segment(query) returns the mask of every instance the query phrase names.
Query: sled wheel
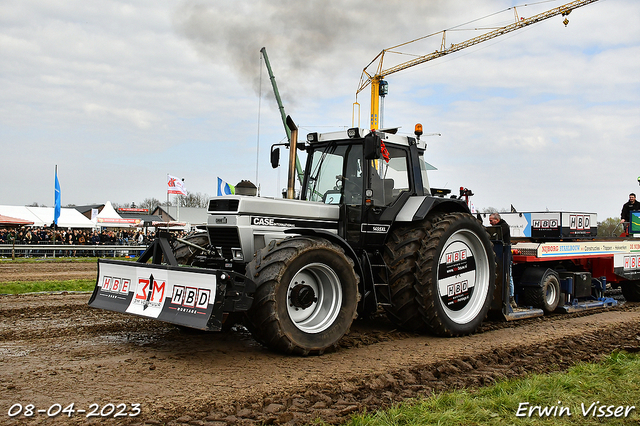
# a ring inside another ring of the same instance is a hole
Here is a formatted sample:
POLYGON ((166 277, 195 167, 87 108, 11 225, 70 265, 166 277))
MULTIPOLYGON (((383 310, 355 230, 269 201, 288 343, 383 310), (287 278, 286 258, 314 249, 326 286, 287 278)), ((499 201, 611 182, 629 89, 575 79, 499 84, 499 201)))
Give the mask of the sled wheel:
MULTIPOLYGON (((191 246, 177 241, 173 250, 177 262, 182 265, 191 265, 197 255, 203 251, 191 246)), ((198 233, 187 236, 183 239, 200 247, 205 248, 209 245, 209 239, 207 233, 198 233)))
POLYGON ((475 218, 467 213, 453 213, 433 218, 432 227, 420 251, 417 272, 418 283, 416 287, 421 313, 426 325, 433 333, 443 336, 459 336, 475 332, 487 315, 494 291, 496 275, 495 257, 487 232, 475 218))
POLYGON ((634 280, 630 281, 625 281, 620 283, 623 295, 626 300, 630 302, 640 302, 640 280, 634 280))
POLYGON ((557 307, 560 300, 560 280, 558 275, 555 271, 548 270, 543 277, 541 281, 542 285, 541 287, 529 287, 525 288, 524 297, 525 305, 529 305, 541 309, 546 313, 552 313, 557 307))
POLYGON ((354 270, 354 263, 339 246, 317 237, 299 236, 273 242, 259 251, 247 267, 247 276, 256 282, 256 290, 252 307, 247 313, 248 327, 257 340, 275 351, 302 355, 321 354, 336 347, 338 342, 348 331, 355 317, 358 298, 358 278, 354 270))

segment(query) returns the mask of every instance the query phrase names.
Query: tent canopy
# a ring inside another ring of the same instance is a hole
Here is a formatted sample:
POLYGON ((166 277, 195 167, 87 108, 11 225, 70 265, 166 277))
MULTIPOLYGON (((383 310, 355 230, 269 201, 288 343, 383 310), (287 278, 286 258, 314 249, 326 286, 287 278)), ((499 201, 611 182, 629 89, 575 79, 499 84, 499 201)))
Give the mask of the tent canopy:
MULTIPOLYGON (((31 223, 31 225, 41 227, 49 226, 53 223, 54 215, 54 207, 36 207, 12 206, 0 205, 0 215, 21 219, 31 223)), ((65 228, 95 228, 95 224, 73 208, 61 208, 60 216, 58 220, 58 227, 65 228)))
POLYGON ((0 214, 0 225, 11 226, 32 225, 34 222, 22 219, 6 216, 0 214))

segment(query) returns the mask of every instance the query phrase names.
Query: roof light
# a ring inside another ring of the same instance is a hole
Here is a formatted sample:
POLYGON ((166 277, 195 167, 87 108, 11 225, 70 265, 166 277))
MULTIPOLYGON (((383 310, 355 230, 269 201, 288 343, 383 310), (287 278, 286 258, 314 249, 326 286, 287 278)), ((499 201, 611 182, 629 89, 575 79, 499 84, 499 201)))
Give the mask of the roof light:
POLYGON ((419 123, 418 122, 415 126, 415 132, 414 130, 415 135, 419 137, 420 136, 423 134, 423 129, 421 124, 419 123))
POLYGON ((347 130, 347 134, 349 138, 358 138, 360 137, 359 130, 358 128, 350 128, 347 130))
POLYGON ((307 141, 310 142, 317 142, 318 140, 318 136, 317 132, 312 132, 314 133, 309 133, 307 136, 307 141))

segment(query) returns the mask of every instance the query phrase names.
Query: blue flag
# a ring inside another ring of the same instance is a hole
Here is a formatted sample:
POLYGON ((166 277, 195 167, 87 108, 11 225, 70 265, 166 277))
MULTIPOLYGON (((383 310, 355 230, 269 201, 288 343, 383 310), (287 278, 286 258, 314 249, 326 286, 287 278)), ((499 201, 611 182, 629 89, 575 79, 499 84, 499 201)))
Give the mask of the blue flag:
POLYGON ((217 195, 219 196, 235 194, 235 187, 222 180, 222 179, 218 177, 218 186, 217 195))
POLYGON ((55 175, 55 191, 54 198, 55 202, 54 213, 54 222, 57 227, 59 216, 60 218, 61 206, 61 195, 60 186, 57 174, 57 168, 56 166, 55 175))

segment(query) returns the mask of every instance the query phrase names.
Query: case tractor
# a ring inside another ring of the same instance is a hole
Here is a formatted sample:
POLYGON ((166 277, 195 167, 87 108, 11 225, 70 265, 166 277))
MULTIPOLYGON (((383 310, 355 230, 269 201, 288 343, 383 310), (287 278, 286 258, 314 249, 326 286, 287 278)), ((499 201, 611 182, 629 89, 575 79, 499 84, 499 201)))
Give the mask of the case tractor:
MULTIPOLYGON (((414 136, 399 135, 396 130, 351 129, 330 133, 310 133, 305 144, 297 144, 297 129, 291 120, 290 125, 295 131, 290 147, 288 199, 232 195, 212 198, 209 203, 207 230, 179 240, 162 233, 136 262, 99 259, 98 281, 90 302, 90 306, 154 318, 181 326, 217 331, 241 321, 258 341, 274 351, 303 355, 319 354, 335 348, 357 317, 366 317, 382 310, 400 329, 446 336, 458 336, 473 333, 486 317, 493 298, 496 278, 496 260, 489 236, 482 224, 470 213, 464 198, 429 186, 421 126, 417 124, 414 136), (306 150, 306 165, 298 199, 293 199, 294 162, 297 150, 306 150)), ((280 149, 272 147, 272 165, 278 166, 280 149)))

